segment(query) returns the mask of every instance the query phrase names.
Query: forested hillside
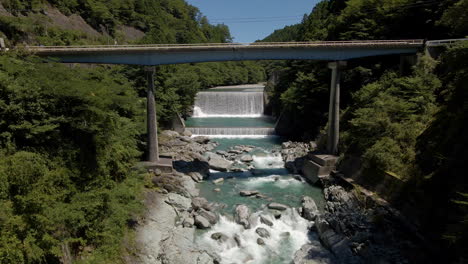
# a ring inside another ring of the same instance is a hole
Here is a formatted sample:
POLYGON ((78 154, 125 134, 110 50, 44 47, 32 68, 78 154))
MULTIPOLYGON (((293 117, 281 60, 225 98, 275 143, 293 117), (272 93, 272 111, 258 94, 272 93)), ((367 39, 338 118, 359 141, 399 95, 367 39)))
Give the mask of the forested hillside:
MULTIPOLYGON (((341 162, 340 167, 346 175, 388 199, 416 222, 438 250, 434 251, 435 258, 445 256, 437 261, 450 262, 466 260, 468 218, 467 207, 468 186, 462 165, 468 158, 464 137, 467 133, 467 68, 464 62, 468 48, 468 43, 463 42, 448 48, 436 61, 423 53, 418 55, 417 63, 410 68, 401 62, 399 56, 366 58, 349 61, 347 67, 343 72, 341 95, 341 131, 340 142, 341 162)), ((298 37, 288 41, 383 39, 430 39, 463 38, 468 36, 467 19, 466 13, 468 0, 426 1, 331 0, 320 2, 299 26, 298 37)), ((289 62, 270 62, 265 66, 272 81, 268 86, 275 114, 283 113, 290 117, 296 138, 313 139, 318 137, 323 147, 326 139, 322 136, 326 129, 328 106, 330 71, 324 62, 293 61, 289 62)), ((278 30, 264 40, 290 35, 290 27, 278 30)))
MULTIPOLYGON (((132 254, 133 242, 131 227, 140 213, 143 186, 147 183, 144 172, 134 170, 135 163, 142 159, 145 148, 145 99, 147 82, 141 67, 114 66, 64 65, 43 61, 19 50, 0 54, 0 263, 122 263, 126 254, 132 254)), ((211 25, 196 8, 181 0, 163 0, 151 1, 129 0, 50 1, 2 0, 0 4, 0 37, 4 37, 8 46, 35 45, 71 45, 92 44, 231 42, 229 30, 225 25, 211 25)), ((198 90, 218 85, 254 83, 264 80, 264 69, 253 62, 229 63, 160 66, 156 70, 156 98, 160 124, 170 120, 176 112, 184 114, 192 104, 198 90)))

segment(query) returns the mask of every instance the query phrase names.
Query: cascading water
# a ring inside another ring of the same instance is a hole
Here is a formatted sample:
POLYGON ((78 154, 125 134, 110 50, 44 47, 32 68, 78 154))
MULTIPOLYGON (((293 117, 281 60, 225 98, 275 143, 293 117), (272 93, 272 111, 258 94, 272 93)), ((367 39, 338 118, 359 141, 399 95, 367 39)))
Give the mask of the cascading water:
POLYGON ((291 263, 295 252, 311 239, 308 232, 312 223, 301 217, 295 208, 300 207, 301 195, 315 197, 320 205, 321 190, 306 184, 299 176, 289 174, 285 168, 281 153, 272 150, 279 147, 278 137, 274 136, 274 119, 263 116, 263 86, 241 87, 229 87, 223 91, 219 88, 209 92, 201 92, 197 94, 194 110, 194 116, 185 123, 194 136, 202 135, 214 138, 220 144, 217 150, 226 153, 239 145, 250 145, 249 150, 237 155, 231 163, 239 166, 241 171, 231 172, 220 172, 210 169, 210 181, 199 183, 200 195, 212 202, 225 205, 218 210, 219 221, 207 231, 200 232, 196 242, 208 251, 217 253, 222 263, 280 264, 291 263), (250 228, 246 228, 234 220, 233 212, 238 204, 245 204, 252 212, 249 218, 250 228), (272 202, 280 203, 290 207, 280 215, 266 206, 272 202), (242 197, 239 192, 254 190, 260 194, 256 197, 242 197), (241 155, 251 155, 251 160, 246 162, 241 161, 241 155), (211 180, 224 178, 223 184, 214 184, 211 180), (259 228, 268 234, 259 238, 259 228), (260 218, 266 219, 269 224, 265 224, 260 218), (222 239, 213 239, 217 237, 221 235, 222 239))
POLYGON ((264 110, 264 101, 263 86, 258 85, 254 86, 238 86, 225 90, 218 88, 211 89, 207 91, 197 93, 194 106, 193 117, 188 121, 187 128, 193 135, 217 136, 250 137, 269 136, 275 134, 272 120, 267 117, 263 116, 264 110), (240 120, 255 120, 250 124, 258 123, 257 118, 264 121, 264 126, 250 126, 242 122, 235 125, 240 120))
POLYGON ((196 97, 194 109, 194 117, 259 117, 263 115, 264 107, 263 92, 253 91, 254 92, 247 91, 245 92, 199 92, 196 97))

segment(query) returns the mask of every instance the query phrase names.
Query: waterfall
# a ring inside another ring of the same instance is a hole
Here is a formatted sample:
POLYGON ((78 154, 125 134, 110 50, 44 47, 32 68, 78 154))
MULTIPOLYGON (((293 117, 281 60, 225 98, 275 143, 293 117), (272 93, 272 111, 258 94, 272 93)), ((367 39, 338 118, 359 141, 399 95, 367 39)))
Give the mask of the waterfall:
POLYGON ((196 97, 194 111, 194 117, 259 117, 263 115, 264 107, 263 92, 199 92, 196 97))
POLYGON ((250 137, 254 138, 271 136, 275 135, 274 123, 269 121, 268 117, 264 116, 264 85, 238 85, 240 86, 219 87, 213 88, 208 91, 198 92, 195 100, 193 116, 189 119, 191 124, 186 127, 193 135, 200 135, 212 137, 250 137))
POLYGON ((189 127, 187 128, 192 134, 199 135, 216 135, 220 136, 224 135, 241 136, 246 136, 250 135, 255 136, 261 136, 274 135, 275 131, 274 128, 244 127, 189 127))

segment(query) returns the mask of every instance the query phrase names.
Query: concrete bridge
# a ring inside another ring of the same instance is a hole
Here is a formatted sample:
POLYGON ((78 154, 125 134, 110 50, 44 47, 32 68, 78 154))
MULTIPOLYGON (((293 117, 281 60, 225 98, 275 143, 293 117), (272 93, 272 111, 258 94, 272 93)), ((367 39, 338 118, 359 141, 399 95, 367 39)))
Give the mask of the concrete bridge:
MULTIPOLYGON (((223 61, 258 60, 314 60, 331 61, 328 66, 332 71, 329 111, 328 152, 332 154, 338 154, 339 124, 339 106, 341 69, 346 66, 346 60, 365 57, 401 54, 414 54, 423 49, 424 45, 424 40, 374 40, 372 41, 344 41, 310 42, 263 43, 241 44, 236 43, 216 44, 181 44, 159 45, 91 46, 43 46, 25 47, 32 53, 38 56, 45 57, 64 63, 120 64, 142 65, 149 66, 169 64, 223 61)), ((169 165, 170 161, 159 158, 158 150, 156 112, 154 94, 154 67, 147 67, 148 88, 147 95, 148 163, 158 166, 169 165)))

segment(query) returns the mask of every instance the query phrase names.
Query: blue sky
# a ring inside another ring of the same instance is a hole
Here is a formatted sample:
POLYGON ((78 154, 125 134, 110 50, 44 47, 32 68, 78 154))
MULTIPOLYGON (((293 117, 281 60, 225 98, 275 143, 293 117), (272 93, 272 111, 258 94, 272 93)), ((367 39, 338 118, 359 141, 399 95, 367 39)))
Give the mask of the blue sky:
POLYGON ((231 34, 234 38, 234 42, 248 43, 266 37, 276 29, 280 29, 287 25, 295 24, 301 22, 303 14, 309 14, 312 9, 319 0, 187 0, 187 2, 199 8, 203 15, 207 16, 210 22, 213 24, 223 23, 229 26, 231 34))

